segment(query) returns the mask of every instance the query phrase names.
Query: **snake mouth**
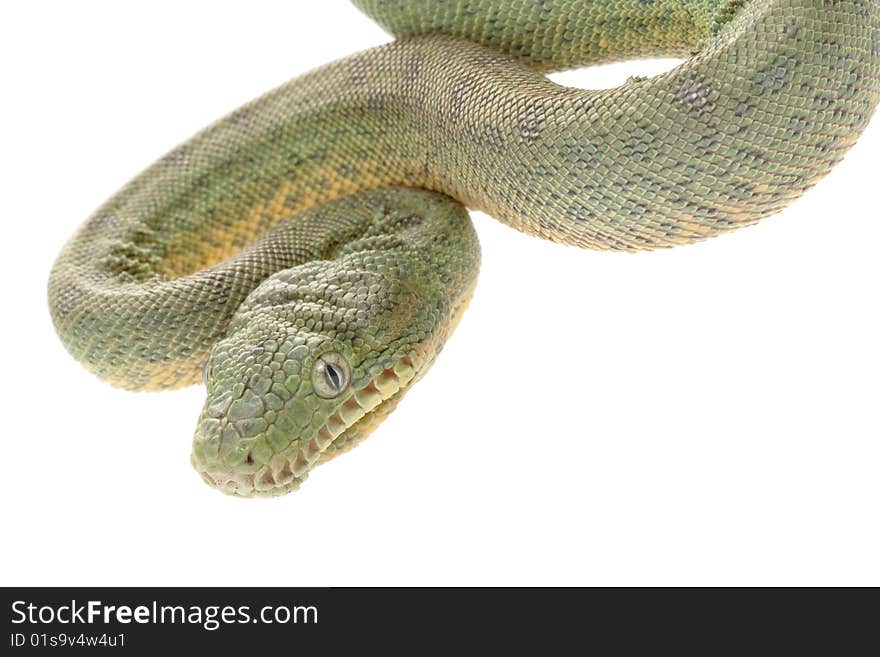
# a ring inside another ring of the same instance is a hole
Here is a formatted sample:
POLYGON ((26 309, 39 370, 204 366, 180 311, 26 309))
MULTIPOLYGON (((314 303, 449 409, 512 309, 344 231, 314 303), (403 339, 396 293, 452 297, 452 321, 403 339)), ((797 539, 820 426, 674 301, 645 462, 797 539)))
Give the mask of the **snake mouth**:
POLYGON ((202 463, 193 452, 191 460, 193 466, 208 485, 230 495, 240 497, 276 497, 297 490, 313 467, 344 453, 364 440, 393 410, 406 391, 422 372, 421 360, 413 355, 404 357, 393 366, 386 367, 364 385, 351 393, 308 440, 296 439, 282 452, 276 453, 263 465, 255 464, 253 457, 249 452, 244 464, 232 467, 217 459, 202 463))

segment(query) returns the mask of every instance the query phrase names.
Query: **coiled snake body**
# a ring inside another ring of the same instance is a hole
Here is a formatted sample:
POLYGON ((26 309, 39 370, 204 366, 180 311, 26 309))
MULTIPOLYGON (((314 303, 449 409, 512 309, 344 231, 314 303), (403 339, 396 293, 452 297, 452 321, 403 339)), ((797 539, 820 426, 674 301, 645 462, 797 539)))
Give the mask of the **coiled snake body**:
POLYGON ((479 247, 464 206, 481 209, 524 232, 580 247, 634 251, 693 242, 756 222, 798 197, 839 161, 865 127, 880 97, 880 2, 876 0, 358 0, 355 4, 400 38, 295 79, 232 113, 161 158, 100 207, 65 246, 50 275, 49 298, 53 321, 66 348, 91 371, 119 386, 135 389, 169 389, 205 380, 208 396, 194 435, 193 464, 209 484, 242 496, 279 494, 296 488, 314 466, 358 443, 382 420, 433 361, 471 296, 479 264, 479 247), (544 71, 648 55, 687 57, 685 64, 652 79, 633 79, 615 90, 588 91, 557 86, 542 75, 544 71))

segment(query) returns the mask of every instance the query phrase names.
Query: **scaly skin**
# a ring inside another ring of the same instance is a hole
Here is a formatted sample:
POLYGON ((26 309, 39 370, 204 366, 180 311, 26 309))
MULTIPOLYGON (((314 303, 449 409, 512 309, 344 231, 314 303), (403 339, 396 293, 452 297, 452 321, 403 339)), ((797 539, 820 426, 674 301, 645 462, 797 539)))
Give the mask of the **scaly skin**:
POLYGON ((589 248, 635 251, 689 243, 751 224, 781 209, 829 171, 862 132, 880 99, 880 2, 876 0, 449 0, 358 0, 356 4, 401 39, 296 78, 215 123, 155 163, 99 208, 64 248, 49 277, 49 302, 56 329, 68 350, 96 375, 125 388, 158 390, 193 384, 204 374, 209 394, 196 431, 192 461, 208 483, 237 495, 275 495, 297 488, 312 467, 360 441, 382 420, 433 361, 468 301, 478 271, 478 243, 461 204, 486 211, 517 229, 548 239, 589 248), (651 79, 635 79, 614 90, 589 91, 559 87, 541 75, 546 71, 643 55, 688 56, 683 66, 651 79))

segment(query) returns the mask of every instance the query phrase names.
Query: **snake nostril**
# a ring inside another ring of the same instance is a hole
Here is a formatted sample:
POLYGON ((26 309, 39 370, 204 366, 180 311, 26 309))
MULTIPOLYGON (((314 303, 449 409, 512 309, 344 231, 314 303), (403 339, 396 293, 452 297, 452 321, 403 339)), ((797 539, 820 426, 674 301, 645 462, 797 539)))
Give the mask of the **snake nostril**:
POLYGON ((252 452, 248 452, 245 463, 248 465, 253 465, 254 463, 252 452))

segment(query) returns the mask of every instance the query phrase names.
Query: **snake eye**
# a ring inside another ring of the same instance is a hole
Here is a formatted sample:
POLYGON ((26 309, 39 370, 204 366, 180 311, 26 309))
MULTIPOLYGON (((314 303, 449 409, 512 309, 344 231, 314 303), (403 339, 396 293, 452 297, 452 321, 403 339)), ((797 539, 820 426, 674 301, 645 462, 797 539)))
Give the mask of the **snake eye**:
POLYGON ((337 397, 348 387, 350 380, 350 367, 344 356, 337 352, 328 352, 317 358, 312 370, 312 385, 317 395, 322 398, 329 399, 337 397))

